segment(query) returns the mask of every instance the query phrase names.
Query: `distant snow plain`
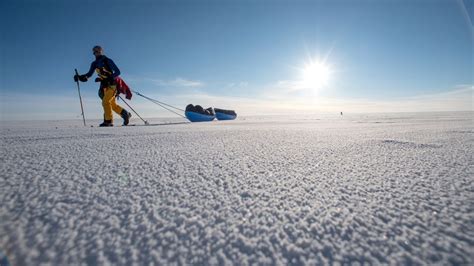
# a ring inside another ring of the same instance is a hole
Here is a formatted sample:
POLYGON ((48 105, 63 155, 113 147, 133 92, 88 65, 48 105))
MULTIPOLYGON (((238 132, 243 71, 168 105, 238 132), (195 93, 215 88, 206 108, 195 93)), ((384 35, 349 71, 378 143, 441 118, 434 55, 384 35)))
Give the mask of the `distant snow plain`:
POLYGON ((235 121, 104 128, 81 127, 82 121, 58 121, 35 123, 5 123, 1 126, 0 181, 0 250, 12 265, 69 264, 206 264, 213 265, 234 264, 245 265, 358 263, 381 264, 474 264, 474 176, 473 147, 474 143, 473 112, 459 113, 383 114, 290 117, 284 116, 239 118, 235 121))

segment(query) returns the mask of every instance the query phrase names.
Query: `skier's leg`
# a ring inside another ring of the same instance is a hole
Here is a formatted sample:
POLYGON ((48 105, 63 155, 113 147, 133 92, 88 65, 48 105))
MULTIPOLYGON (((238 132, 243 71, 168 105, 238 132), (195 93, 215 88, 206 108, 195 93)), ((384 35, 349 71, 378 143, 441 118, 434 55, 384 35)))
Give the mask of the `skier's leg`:
MULTIPOLYGON (((113 110, 115 112, 120 115, 123 119, 124 120, 123 125, 127 125, 129 124, 129 120, 131 116, 131 113, 130 113, 116 103, 116 99, 114 96, 113 99, 109 102, 111 103, 111 107, 113 110)), ((111 87, 115 89, 113 90, 116 91, 115 86, 111 87)))
POLYGON ((116 103, 115 96, 111 102, 111 107, 114 112, 120 115, 121 115, 121 114, 124 109, 125 108, 123 108, 116 103))
POLYGON ((121 115, 123 108, 116 103, 117 90, 115 85, 113 85, 109 87, 114 90, 114 95, 113 99, 110 100, 111 107, 114 112, 120 115, 121 115))
POLYGON ((115 90, 112 88, 108 87, 104 89, 104 96, 102 100, 102 103, 104 111, 104 120, 108 121, 112 121, 113 119, 112 110, 112 106, 111 102, 115 100, 115 90))

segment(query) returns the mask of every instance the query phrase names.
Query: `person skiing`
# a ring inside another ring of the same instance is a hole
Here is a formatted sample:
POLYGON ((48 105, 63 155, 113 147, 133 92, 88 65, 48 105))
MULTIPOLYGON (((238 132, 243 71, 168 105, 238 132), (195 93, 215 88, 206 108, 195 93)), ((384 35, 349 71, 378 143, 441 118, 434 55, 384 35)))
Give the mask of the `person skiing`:
POLYGON ((103 48, 97 45, 93 47, 92 51, 96 59, 92 62, 89 70, 86 74, 74 76, 74 81, 88 82, 87 81, 93 74, 95 70, 99 76, 94 80, 99 83, 100 81, 99 96, 102 100, 102 104, 104 112, 104 122, 98 126, 102 127, 109 127, 113 126, 113 111, 120 115, 123 119, 123 125, 128 125, 131 115, 128 111, 123 108, 116 103, 116 97, 119 93, 117 89, 117 80, 119 80, 120 71, 114 62, 109 58, 104 55, 103 48))

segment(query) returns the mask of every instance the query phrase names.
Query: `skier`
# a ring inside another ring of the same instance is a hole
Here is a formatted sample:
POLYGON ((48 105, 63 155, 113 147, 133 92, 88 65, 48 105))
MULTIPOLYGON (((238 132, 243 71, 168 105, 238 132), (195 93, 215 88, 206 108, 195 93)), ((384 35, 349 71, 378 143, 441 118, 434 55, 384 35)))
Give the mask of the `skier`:
POLYGON ((113 126, 113 117, 112 110, 118 114, 123 118, 123 125, 128 125, 131 114, 116 103, 116 97, 119 93, 117 89, 117 79, 121 72, 112 60, 104 55, 102 47, 97 45, 93 47, 92 51, 96 59, 92 62, 89 70, 86 74, 74 76, 74 80, 77 81, 85 82, 93 75, 94 69, 98 75, 94 82, 100 82, 99 96, 102 100, 102 104, 104 111, 104 122, 98 126, 103 127, 108 127, 113 126))

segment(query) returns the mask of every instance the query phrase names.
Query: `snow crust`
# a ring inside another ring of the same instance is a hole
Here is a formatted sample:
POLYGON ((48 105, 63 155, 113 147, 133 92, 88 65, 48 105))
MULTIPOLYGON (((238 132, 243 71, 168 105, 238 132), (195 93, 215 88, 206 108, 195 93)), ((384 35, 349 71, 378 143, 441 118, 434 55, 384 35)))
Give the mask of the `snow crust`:
POLYGON ((313 264, 331 263, 474 264, 474 219, 473 112, 466 113, 357 115, 351 116, 263 117, 239 118, 235 121, 168 125, 103 128, 81 127, 81 121, 36 123, 8 123, 1 126, 0 147, 0 250, 13 265, 38 265, 45 262, 59 265, 82 264, 211 264, 313 264))

